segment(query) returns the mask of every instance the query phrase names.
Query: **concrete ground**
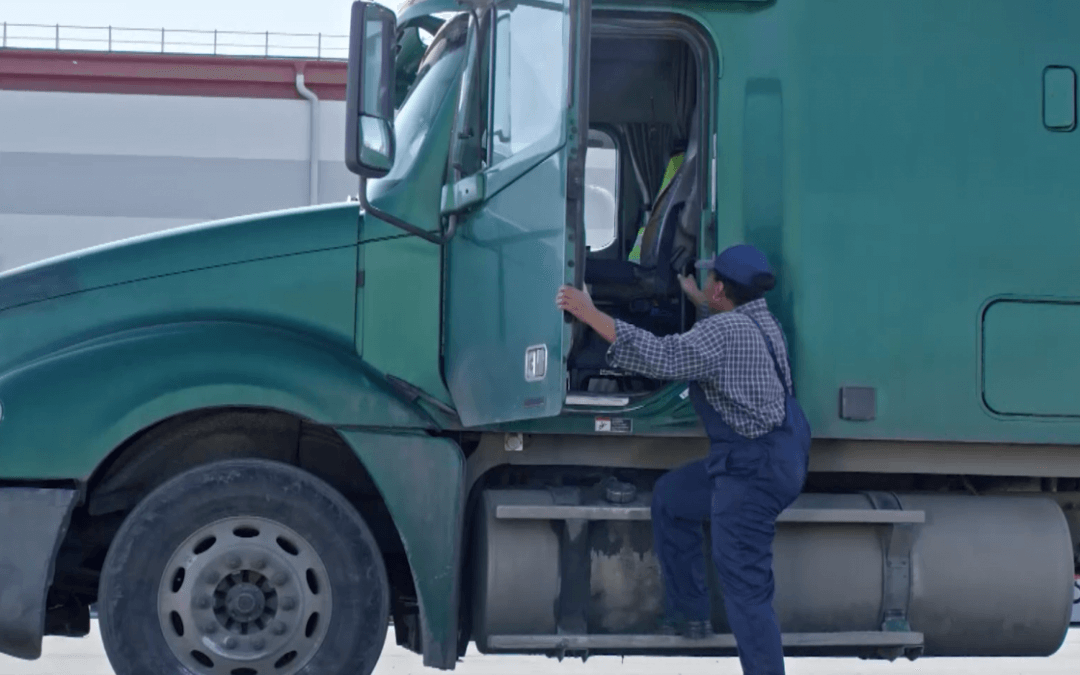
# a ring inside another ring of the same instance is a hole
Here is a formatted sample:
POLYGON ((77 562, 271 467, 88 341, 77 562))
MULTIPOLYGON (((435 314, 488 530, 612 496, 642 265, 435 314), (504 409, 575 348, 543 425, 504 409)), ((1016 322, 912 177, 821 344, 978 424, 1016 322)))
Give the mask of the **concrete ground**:
MULTIPOLYGON (((1080 671, 1080 628, 1073 628, 1059 651, 1051 657, 1034 659, 921 659, 916 661, 872 662, 855 659, 788 659, 788 675, 871 675, 884 674, 907 675, 1074 675, 1080 671)), ((562 675, 734 675, 741 673, 736 659, 628 658, 595 657, 586 662, 567 660, 561 662, 541 657, 497 657, 483 656, 471 651, 453 672, 462 675, 562 675)), ((91 635, 81 639, 46 638, 43 658, 32 663, 0 655, 0 675, 114 675, 107 661, 94 621, 91 635)), ((424 675, 442 672, 423 668, 420 657, 395 646, 390 639, 374 675, 424 675)))

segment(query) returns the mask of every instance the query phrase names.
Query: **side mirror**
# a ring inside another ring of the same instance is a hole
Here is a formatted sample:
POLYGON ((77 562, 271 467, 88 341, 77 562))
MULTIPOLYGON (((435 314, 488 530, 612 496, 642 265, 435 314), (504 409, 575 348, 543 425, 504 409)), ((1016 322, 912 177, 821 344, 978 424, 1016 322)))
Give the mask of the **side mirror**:
POLYGON ((393 124, 395 85, 396 17, 389 8, 372 1, 356 0, 352 8, 346 99, 346 138, 345 161, 348 169, 364 178, 380 178, 388 174, 394 164, 395 144, 393 124))

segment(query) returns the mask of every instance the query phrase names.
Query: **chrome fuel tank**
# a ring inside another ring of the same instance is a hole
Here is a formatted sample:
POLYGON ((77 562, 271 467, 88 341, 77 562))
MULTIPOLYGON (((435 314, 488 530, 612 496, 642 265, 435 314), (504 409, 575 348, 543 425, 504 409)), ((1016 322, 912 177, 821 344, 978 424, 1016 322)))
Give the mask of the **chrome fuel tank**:
MULTIPOLYGON (((903 633, 919 636, 918 653, 929 656, 1037 656, 1055 653, 1067 632, 1072 611, 1073 561, 1069 531, 1061 508, 1052 500, 1028 497, 903 494, 804 494, 779 519, 774 550, 775 606, 787 644, 817 644, 816 654, 849 653, 852 639, 903 633)), ((689 652, 689 646, 649 641, 662 607, 662 586, 653 550, 647 494, 629 504, 617 505, 540 490, 486 491, 478 511, 473 588, 474 637, 481 651, 541 651, 559 635, 571 635, 591 653, 689 652)), ((729 633, 720 587, 710 565, 709 578, 715 631, 729 633)), ((706 528, 706 556, 710 544, 706 528)))

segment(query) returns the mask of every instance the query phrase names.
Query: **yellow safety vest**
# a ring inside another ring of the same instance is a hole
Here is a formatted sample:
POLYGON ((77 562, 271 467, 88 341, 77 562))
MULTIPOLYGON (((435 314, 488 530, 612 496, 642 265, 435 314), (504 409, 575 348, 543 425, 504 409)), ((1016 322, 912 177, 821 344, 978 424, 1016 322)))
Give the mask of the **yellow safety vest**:
MULTIPOLYGON (((684 153, 679 153, 671 158, 665 172, 661 187, 654 203, 658 203, 676 173, 681 166, 684 158, 684 153)), ((641 249, 644 231, 646 226, 642 225, 638 233, 633 247, 628 256, 628 260, 635 263, 640 263, 641 249)))

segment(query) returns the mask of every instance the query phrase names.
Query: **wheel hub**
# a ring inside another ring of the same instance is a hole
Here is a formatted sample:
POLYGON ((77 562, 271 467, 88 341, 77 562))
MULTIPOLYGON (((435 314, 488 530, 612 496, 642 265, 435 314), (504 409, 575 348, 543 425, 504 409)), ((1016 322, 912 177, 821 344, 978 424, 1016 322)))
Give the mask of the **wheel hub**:
POLYGON ((267 599, 276 600, 276 592, 265 577, 255 572, 245 571, 228 576, 220 583, 215 591, 215 596, 218 601, 215 607, 215 615, 228 629, 247 635, 253 623, 262 618, 260 628, 273 618, 276 612, 276 603, 268 607, 267 599), (251 582, 244 580, 249 575, 253 577, 251 582))
POLYGON ((163 633, 175 656, 197 675, 224 675, 238 671, 255 675, 290 675, 303 667, 320 647, 329 625, 331 602, 328 574, 321 559, 300 535, 277 522, 256 518, 231 518, 201 528, 179 547, 166 567, 159 591, 159 607, 163 633))

